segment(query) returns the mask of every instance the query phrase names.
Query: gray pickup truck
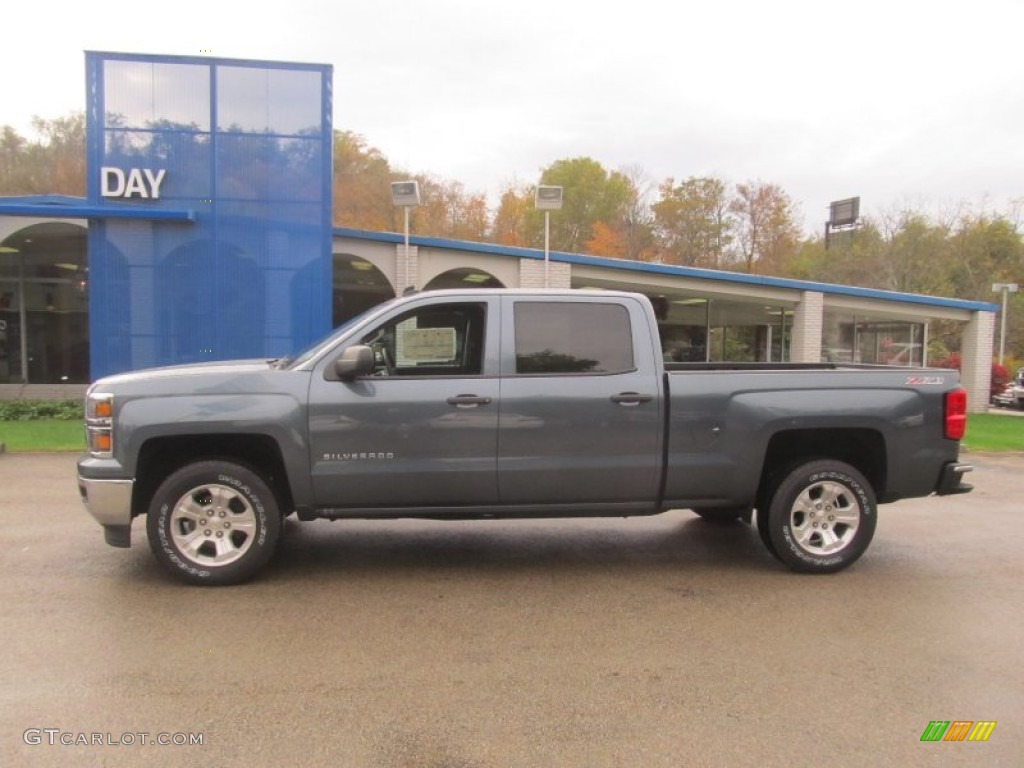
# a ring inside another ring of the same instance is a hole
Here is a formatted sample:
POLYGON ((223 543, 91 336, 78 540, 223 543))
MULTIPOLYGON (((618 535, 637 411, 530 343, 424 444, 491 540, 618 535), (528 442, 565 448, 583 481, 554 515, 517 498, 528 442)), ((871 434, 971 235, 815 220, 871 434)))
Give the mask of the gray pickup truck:
POLYGON ((839 571, 857 560, 873 539, 878 504, 904 498, 969 492, 961 477, 972 468, 958 461, 967 401, 954 370, 796 364, 683 364, 663 362, 655 313, 645 296, 619 292, 479 290, 425 292, 390 301, 353 320, 294 358, 211 363, 155 369, 108 377, 91 385, 86 398, 88 453, 77 464, 81 497, 113 546, 129 547, 133 518, 144 514, 151 549, 165 568, 188 583, 229 584, 248 579, 269 561, 282 534, 283 518, 465 519, 648 515, 682 507, 712 521, 754 520, 766 548, 793 570, 816 573, 839 571))

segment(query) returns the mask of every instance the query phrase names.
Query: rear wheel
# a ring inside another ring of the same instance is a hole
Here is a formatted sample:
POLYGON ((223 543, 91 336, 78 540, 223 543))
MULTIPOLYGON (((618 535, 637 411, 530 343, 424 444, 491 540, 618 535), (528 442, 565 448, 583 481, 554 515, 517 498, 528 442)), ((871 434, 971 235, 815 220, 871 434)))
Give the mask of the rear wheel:
POLYGON ((877 509, 874 491, 862 474, 848 464, 830 459, 806 463, 793 469, 774 490, 762 530, 759 511, 759 530, 768 537, 774 555, 793 570, 812 573, 829 573, 839 571, 856 561, 870 545, 876 527, 877 509))
POLYGON ((205 461, 185 466, 168 477, 156 491, 147 516, 147 533, 152 551, 162 566, 179 579, 194 584, 217 585, 235 584, 250 578, 270 560, 280 537, 282 521, 275 496, 263 480, 249 469, 233 463, 220 461, 205 461))

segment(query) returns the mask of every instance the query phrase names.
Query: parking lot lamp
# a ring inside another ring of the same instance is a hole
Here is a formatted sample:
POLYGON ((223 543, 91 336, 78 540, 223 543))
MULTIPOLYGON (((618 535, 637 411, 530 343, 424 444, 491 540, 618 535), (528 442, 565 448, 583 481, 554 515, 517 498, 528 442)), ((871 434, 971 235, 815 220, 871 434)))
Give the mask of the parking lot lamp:
POLYGON ((1019 292, 1019 285, 1016 283, 994 283, 992 286, 992 292, 1002 292, 1001 326, 1000 329, 1000 341, 998 361, 999 365, 1003 365, 1004 359, 1007 317, 1008 301, 1008 294, 1019 292))
POLYGON ((550 222, 550 211, 562 209, 563 193, 563 186, 538 185, 536 189, 535 205, 538 210, 543 210, 545 216, 544 239, 544 287, 549 288, 549 259, 550 249, 549 244, 550 222))
MULTIPOLYGON (((391 184, 392 203, 397 207, 402 207, 404 214, 404 246, 403 255, 404 275, 408 281, 410 276, 409 261, 409 234, 410 208, 415 207, 421 204, 418 182, 414 180, 395 182, 391 184)), ((414 280, 410 280, 410 284, 404 289, 415 288, 414 280)))

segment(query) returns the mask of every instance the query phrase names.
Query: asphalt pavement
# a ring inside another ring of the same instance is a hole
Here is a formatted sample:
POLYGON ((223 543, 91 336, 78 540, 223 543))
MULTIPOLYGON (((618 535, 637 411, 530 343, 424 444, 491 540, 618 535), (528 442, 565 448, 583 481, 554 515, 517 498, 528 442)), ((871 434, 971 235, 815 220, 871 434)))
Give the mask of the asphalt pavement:
POLYGON ((272 567, 251 584, 228 588, 188 587, 170 580, 151 558, 139 520, 131 550, 110 549, 77 498, 73 455, 0 455, 0 578, 5 646, 0 658, 0 766, 283 765, 478 767, 535 766, 1021 766, 1024 753, 1024 570, 1020 550, 1024 457, 970 456, 976 490, 967 496, 910 500, 882 508, 874 544, 856 565, 834 576, 793 575, 765 552, 754 529, 742 524, 714 525, 683 511, 629 520, 291 523, 272 567), (921 742, 932 721, 995 721, 987 742, 921 742))

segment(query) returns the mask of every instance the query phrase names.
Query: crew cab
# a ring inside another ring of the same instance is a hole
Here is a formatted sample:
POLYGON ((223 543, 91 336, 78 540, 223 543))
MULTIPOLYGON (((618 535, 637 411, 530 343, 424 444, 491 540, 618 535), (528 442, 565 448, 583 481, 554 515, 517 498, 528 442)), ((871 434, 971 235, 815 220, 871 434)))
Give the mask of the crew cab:
POLYGON ((112 546, 130 547, 133 519, 144 516, 151 550, 167 570, 190 584, 231 584, 250 578, 272 558, 285 518, 459 519, 653 515, 671 509, 690 509, 708 520, 755 520, 763 543, 782 563, 799 572, 839 572, 863 555, 875 531, 878 505, 905 498, 968 492, 958 451, 966 420, 966 396, 953 370, 818 364, 664 363, 655 311, 646 296, 622 292, 463 290, 417 293, 382 304, 332 332, 329 336, 293 358, 209 363, 161 368, 110 376, 92 384, 85 399, 88 454, 77 463, 80 495, 112 546))

